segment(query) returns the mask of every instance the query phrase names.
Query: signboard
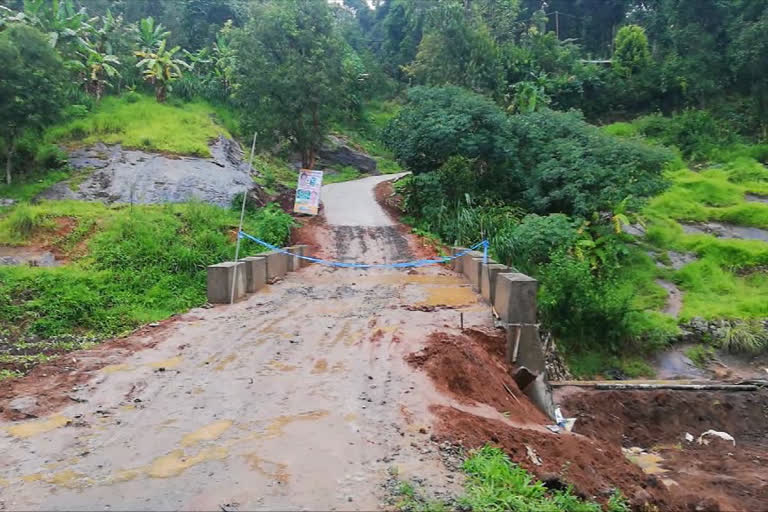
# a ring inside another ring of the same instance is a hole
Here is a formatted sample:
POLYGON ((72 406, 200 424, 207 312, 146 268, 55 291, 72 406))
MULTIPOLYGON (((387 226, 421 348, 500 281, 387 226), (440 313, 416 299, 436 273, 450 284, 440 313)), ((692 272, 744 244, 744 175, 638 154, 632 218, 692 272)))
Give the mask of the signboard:
POLYGON ((299 173, 298 182, 295 199, 294 212, 313 215, 317 215, 319 208, 321 188, 322 186, 323 172, 314 170, 301 169, 299 173))

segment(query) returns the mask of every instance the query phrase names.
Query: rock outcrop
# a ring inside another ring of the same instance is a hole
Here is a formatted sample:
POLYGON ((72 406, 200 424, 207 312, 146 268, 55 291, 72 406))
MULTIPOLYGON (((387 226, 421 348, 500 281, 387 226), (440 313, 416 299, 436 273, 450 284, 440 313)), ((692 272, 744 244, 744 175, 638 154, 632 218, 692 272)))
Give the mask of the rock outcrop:
POLYGON ((80 183, 77 177, 57 184, 37 196, 43 199, 72 199, 110 203, 134 203, 143 204, 183 202, 197 200, 228 207, 235 195, 251 189, 254 185, 249 167, 242 157, 243 153, 236 141, 220 136, 210 146, 212 158, 185 157, 125 149, 118 145, 108 146, 101 144, 73 151, 70 155, 70 164, 75 170, 76 176, 88 175, 80 183))
POLYGON ((347 142, 341 138, 329 134, 326 141, 320 149, 318 153, 320 160, 320 167, 350 166, 362 172, 370 174, 377 174, 377 163, 375 159, 368 155, 351 147, 347 142))

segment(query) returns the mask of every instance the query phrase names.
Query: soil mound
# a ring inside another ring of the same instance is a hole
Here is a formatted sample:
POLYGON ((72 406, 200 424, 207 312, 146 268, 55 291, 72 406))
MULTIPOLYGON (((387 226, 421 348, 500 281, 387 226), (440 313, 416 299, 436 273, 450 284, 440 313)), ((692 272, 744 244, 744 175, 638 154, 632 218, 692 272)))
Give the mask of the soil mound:
POLYGON ((422 351, 408 355, 406 359, 410 364, 427 372, 438 388, 466 404, 482 403, 490 405, 501 412, 508 413, 511 421, 523 423, 532 422, 545 423, 546 418, 525 396, 518 388, 506 369, 504 362, 504 352, 505 338, 500 334, 468 329, 461 335, 453 335, 440 332, 431 333, 426 346, 422 351))

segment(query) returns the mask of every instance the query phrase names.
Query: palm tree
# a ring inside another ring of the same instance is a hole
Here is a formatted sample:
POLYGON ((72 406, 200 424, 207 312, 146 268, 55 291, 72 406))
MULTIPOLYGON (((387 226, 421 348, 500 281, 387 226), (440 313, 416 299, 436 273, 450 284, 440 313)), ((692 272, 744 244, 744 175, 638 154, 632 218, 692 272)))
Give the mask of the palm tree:
POLYGON ((189 64, 174 55, 180 51, 179 45, 166 51, 166 46, 167 40, 162 40, 156 52, 141 51, 135 52, 136 56, 142 59, 135 65, 140 68, 143 68, 143 73, 144 79, 155 86, 156 98, 158 102, 164 102, 167 96, 167 93, 171 88, 170 84, 178 78, 182 73, 181 68, 191 69, 189 64))
POLYGON ((161 42, 163 42, 170 34, 161 23, 156 24, 153 17, 140 19, 135 29, 138 42, 142 52, 151 52, 158 48, 161 42))

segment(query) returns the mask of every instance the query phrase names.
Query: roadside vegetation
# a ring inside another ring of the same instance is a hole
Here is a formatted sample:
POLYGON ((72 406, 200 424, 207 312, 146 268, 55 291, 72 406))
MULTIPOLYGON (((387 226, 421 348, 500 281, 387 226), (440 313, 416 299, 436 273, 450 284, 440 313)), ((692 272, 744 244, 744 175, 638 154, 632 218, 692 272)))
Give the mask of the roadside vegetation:
POLYGON ((429 499, 421 495, 416 487, 408 481, 401 482, 395 493, 400 497, 395 507, 404 512, 439 512, 458 509, 480 512, 491 511, 503 512, 511 510, 525 512, 629 512, 630 506, 619 490, 614 491, 604 506, 600 504, 583 500, 574 495, 571 488, 563 490, 550 490, 527 471, 511 461, 501 449, 487 445, 482 448, 469 453, 463 465, 463 471, 466 477, 464 494, 458 498, 454 504, 429 499))
MULTIPOLYGON (((124 333, 144 324, 164 319, 175 313, 205 304, 205 267, 211 263, 232 260, 239 212, 200 203, 150 206, 106 205, 73 201, 56 201, 18 207, 0 220, 0 244, 28 244, 51 251, 66 264, 56 267, 0 266, 0 349, 0 367, 10 372, 23 371, 55 354, 84 346, 97 340, 124 333)), ((285 244, 294 220, 275 206, 248 212, 244 229, 276 245, 285 244)))

